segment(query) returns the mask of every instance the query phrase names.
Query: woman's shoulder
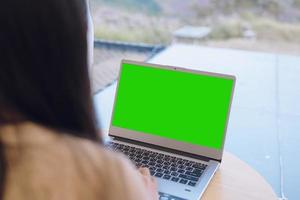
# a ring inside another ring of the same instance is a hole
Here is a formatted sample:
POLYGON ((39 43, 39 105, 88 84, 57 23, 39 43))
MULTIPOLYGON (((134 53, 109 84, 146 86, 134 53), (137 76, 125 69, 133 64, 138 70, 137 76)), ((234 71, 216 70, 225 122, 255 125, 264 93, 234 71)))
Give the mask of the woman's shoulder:
POLYGON ((98 191, 98 196, 102 197, 101 199, 122 199, 126 200, 129 199, 134 200, 147 199, 146 192, 141 178, 131 162, 122 154, 110 151, 98 143, 85 139, 64 135, 62 141, 63 144, 71 151, 79 171, 84 173, 83 179, 87 179, 87 185, 92 188, 93 191, 98 191))
POLYGON ((69 155, 67 154, 85 154, 90 155, 90 158, 95 161, 103 159, 108 159, 112 157, 110 156, 116 154, 112 152, 103 147, 103 145, 99 142, 90 140, 75 136, 66 132, 57 131, 31 122, 25 122, 20 124, 0 126, 0 139, 3 144, 8 148, 20 147, 21 146, 25 149, 40 149, 40 152, 48 151, 53 152, 59 151, 60 153, 57 158, 69 155))
MULTIPOLYGON (((121 155, 105 148, 104 145, 99 142, 86 139, 71 135, 65 132, 60 132, 31 122, 28 122, 16 125, 0 126, 0 140, 5 146, 8 152, 13 151, 22 147, 22 155, 26 154, 29 158, 34 159, 37 157, 42 157, 48 160, 55 159, 59 164, 73 165, 75 161, 75 166, 80 165, 81 169, 95 167, 99 170, 107 168, 107 165, 111 166, 115 163, 124 162, 128 161, 121 155)), ((18 156, 18 154, 14 154, 12 155, 18 156)))
MULTIPOLYGON (((30 191, 38 197, 42 197, 47 192, 54 193, 51 195, 59 195, 59 199, 94 199, 105 198, 113 193, 112 187, 117 191, 123 190, 124 192, 128 191, 125 185, 130 180, 130 176, 135 177, 137 176, 134 171, 132 165, 121 155, 106 149, 99 143, 77 137, 72 136, 66 133, 57 133, 52 130, 47 129, 34 124, 25 124, 17 128, 10 126, 0 128, 1 140, 4 144, 6 149, 6 158, 8 162, 10 171, 7 177, 8 188, 12 189, 11 194, 18 195, 13 188, 25 188, 30 191), (74 192, 65 192, 72 188, 74 192), (14 180, 23 180, 21 183, 14 180), (125 178, 128 173, 129 177, 125 178)), ((20 196, 25 195, 20 192, 20 196)), ((30 198, 34 200, 39 198, 30 198)))
POLYGON ((122 155, 119 153, 114 152, 108 149, 101 143, 96 141, 92 141, 87 139, 76 137, 67 134, 63 134, 61 137, 60 142, 62 146, 63 144, 64 148, 66 148, 79 160, 83 163, 87 165, 87 167, 94 167, 94 166, 99 170, 105 171, 105 173, 113 168, 121 167, 120 163, 127 165, 128 163, 127 159, 122 155))
POLYGON ((102 186, 103 191, 105 191, 103 194, 103 199, 129 199, 133 200, 142 199, 148 199, 147 191, 146 193, 145 189, 144 184, 141 177, 130 161, 126 159, 124 155, 110 151, 101 147, 96 143, 85 140, 79 140, 76 138, 68 138, 73 145, 80 144, 81 150, 87 157, 90 162, 89 167, 93 167, 94 163, 95 167, 93 171, 101 170, 98 174, 100 174, 101 180, 105 182, 102 186))

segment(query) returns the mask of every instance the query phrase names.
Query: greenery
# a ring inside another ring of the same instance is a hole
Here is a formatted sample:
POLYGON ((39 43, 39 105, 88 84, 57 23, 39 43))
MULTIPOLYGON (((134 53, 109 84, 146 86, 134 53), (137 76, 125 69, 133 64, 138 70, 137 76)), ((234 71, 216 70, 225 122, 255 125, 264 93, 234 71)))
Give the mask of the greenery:
POLYGON ((170 38, 171 38, 171 34, 163 29, 159 28, 151 27, 138 28, 134 29, 124 27, 117 30, 108 26, 103 26, 99 27, 95 27, 95 37, 98 38, 102 38, 110 40, 124 41, 129 42, 136 42, 151 43, 155 44, 168 43, 170 38))
POLYGON ((294 0, 294 6, 300 9, 300 0, 294 0))
POLYGON ((144 12, 148 14, 157 14, 161 11, 160 7, 156 2, 155 0, 98 0, 105 3, 112 4, 110 5, 121 7, 134 11, 144 12))
POLYGON ((212 30, 212 32, 210 36, 211 39, 223 40, 231 38, 238 38, 242 37, 242 24, 238 21, 234 20, 236 21, 228 21, 221 23, 215 24, 212 30))
POLYGON ((276 41, 278 40, 290 42, 296 42, 300 44, 300 23, 296 24, 280 23, 272 20, 266 19, 261 19, 252 22, 253 29, 258 33, 258 39, 260 39, 272 41, 276 41))

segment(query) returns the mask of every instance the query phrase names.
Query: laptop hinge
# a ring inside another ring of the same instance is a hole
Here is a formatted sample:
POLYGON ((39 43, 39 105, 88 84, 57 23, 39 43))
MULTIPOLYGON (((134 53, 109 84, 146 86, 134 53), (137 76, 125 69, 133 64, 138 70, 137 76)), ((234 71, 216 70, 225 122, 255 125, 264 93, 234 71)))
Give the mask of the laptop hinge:
POLYGON ((129 139, 116 136, 113 136, 113 137, 115 140, 129 143, 146 147, 171 153, 176 154, 183 156, 192 158, 202 160, 208 162, 209 160, 213 160, 219 162, 221 162, 221 160, 211 158, 203 156, 190 153, 177 150, 169 148, 156 145, 142 142, 138 141, 132 140, 129 139))

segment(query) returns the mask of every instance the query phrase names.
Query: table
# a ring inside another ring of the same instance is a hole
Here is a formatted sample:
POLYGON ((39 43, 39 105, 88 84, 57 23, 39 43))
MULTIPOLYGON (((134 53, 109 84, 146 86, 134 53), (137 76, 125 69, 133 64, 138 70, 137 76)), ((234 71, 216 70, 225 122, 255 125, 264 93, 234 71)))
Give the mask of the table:
MULTIPOLYGON (((298 188, 300 181, 295 174, 299 174, 300 162, 295 160, 293 156, 299 152, 300 134, 296 134, 300 129, 300 105, 298 101, 300 98, 300 58, 289 56, 233 50, 208 48, 196 46, 184 45, 173 45, 149 61, 153 63, 178 66, 186 68, 230 74, 237 76, 237 81, 225 144, 225 150, 233 153, 246 162, 263 176, 272 186, 279 197, 284 190, 288 199, 299 199, 298 188), (280 167, 280 155, 283 166, 289 167, 280 167), (286 183, 282 188, 281 182, 286 183)), ((97 115, 100 116, 102 129, 108 130, 116 84, 114 84, 95 96, 97 115)), ((240 185, 239 188, 247 188, 247 185, 240 185)), ((264 195, 260 189, 258 194, 264 195)))
POLYGON ((274 200, 278 199, 275 194, 271 187, 260 174, 259 174, 251 167, 230 153, 226 152, 224 154, 223 161, 219 169, 216 173, 204 194, 201 200, 258 200, 274 200))

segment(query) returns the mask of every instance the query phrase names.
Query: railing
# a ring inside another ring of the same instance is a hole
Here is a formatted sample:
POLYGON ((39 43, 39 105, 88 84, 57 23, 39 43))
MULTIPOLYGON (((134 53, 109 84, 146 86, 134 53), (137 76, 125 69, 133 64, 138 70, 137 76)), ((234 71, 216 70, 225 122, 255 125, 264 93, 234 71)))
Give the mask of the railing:
POLYGON ((96 39, 98 40, 95 40, 94 45, 95 48, 103 48, 115 50, 132 51, 136 52, 149 53, 149 55, 148 59, 152 58, 152 57, 166 48, 166 46, 162 45, 156 45, 141 43, 132 43, 117 41, 113 41, 100 39, 96 39))

